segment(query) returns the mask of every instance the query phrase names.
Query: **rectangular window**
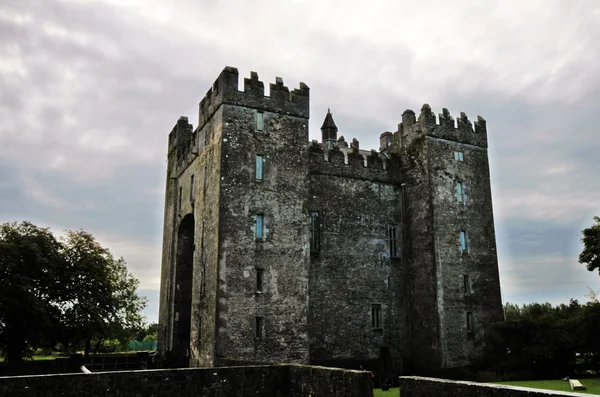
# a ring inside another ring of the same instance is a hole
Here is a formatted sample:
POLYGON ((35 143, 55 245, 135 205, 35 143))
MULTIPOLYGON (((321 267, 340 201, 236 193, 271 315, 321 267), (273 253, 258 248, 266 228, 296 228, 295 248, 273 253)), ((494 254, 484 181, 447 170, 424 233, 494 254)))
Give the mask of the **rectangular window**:
POLYGON ((372 307, 372 328, 375 329, 381 329, 382 327, 382 316, 381 305, 379 304, 373 304, 372 307))
POLYGON ((469 332, 473 332, 473 319, 472 312, 467 312, 466 315, 466 321, 467 331, 469 332))
POLYGON ((178 206, 178 210, 181 211, 182 209, 182 203, 183 193, 183 189, 180 185, 179 189, 178 206))
POLYGON ((257 340, 262 340, 264 335, 264 324, 263 317, 257 317, 259 316, 255 317, 255 336, 257 340))
POLYGON ((263 216, 262 214, 258 214, 256 215, 255 232, 255 236, 256 240, 263 240, 263 216))
POLYGON ((465 231, 461 231, 460 234, 460 251, 463 252, 467 251, 467 235, 465 231))
POLYGON ((259 131, 263 131, 264 129, 264 113, 262 112, 257 112, 256 115, 256 120, 257 130, 259 131))
POLYGON ((256 291, 262 292, 263 290, 263 269, 259 268, 256 268, 256 291))
POLYGON ((454 159, 458 161, 464 161, 464 156, 462 151, 454 151, 454 159))
POLYGON ((464 184, 461 182, 456 182, 455 192, 456 194, 456 198, 459 203, 463 203, 464 201, 464 184))
POLYGON ((256 155, 256 180, 263 180, 263 167, 264 159, 262 155, 256 155))
POLYGON ((388 224, 388 236, 389 242, 390 256, 391 258, 395 258, 399 257, 398 244, 398 225, 394 224, 390 224, 389 226, 388 224))
POLYGON ((469 276, 467 275, 463 275, 464 294, 466 295, 470 295, 471 293, 470 283, 469 276))
POLYGON ((320 249, 320 221, 319 212, 310 212, 310 252, 318 252, 320 249))
POLYGON ((194 196, 194 192, 195 188, 194 183, 194 176, 192 173, 190 180, 190 200, 193 200, 194 196))

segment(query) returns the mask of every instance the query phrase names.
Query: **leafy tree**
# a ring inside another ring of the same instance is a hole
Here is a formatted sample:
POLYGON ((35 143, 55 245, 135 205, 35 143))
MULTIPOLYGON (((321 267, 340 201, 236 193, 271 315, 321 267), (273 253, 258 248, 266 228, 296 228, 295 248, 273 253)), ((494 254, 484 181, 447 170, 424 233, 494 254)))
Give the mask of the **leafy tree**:
POLYGON ((584 246, 583 250, 579 256, 579 263, 586 264, 588 271, 598 270, 600 275, 600 217, 596 216, 594 218, 595 224, 588 228, 582 230, 583 237, 581 240, 584 246))
POLYGON ((19 362, 23 357, 30 356, 33 350, 40 347, 51 346, 55 343, 58 336, 56 332, 60 312, 58 307, 65 300, 65 261, 61 254, 61 245, 47 228, 40 228, 28 222, 18 223, 8 223, 0 225, 0 296, 0 352, 7 358, 8 362, 19 362))
POLYGON ((91 234, 84 231, 68 231, 64 243, 64 253, 68 266, 70 301, 63 306, 65 339, 64 344, 76 349, 85 346, 85 355, 90 353, 92 340, 99 346, 105 338, 117 339, 126 342, 145 321, 140 313, 148 301, 135 293, 140 282, 128 272, 123 258, 115 259, 109 251, 98 243, 91 234))
POLYGON ((116 259, 88 233, 67 231, 65 239, 57 240, 48 229, 38 227, 29 222, 0 224, 0 318, 0 353, 8 358, 8 362, 16 362, 29 355, 35 349, 42 347, 53 347, 59 342, 69 350, 76 350, 85 346, 86 354, 90 352, 93 341, 98 349, 104 339, 115 339, 126 341, 144 324, 140 311, 146 306, 146 298, 140 297, 136 293, 139 282, 128 272, 123 258, 116 259))

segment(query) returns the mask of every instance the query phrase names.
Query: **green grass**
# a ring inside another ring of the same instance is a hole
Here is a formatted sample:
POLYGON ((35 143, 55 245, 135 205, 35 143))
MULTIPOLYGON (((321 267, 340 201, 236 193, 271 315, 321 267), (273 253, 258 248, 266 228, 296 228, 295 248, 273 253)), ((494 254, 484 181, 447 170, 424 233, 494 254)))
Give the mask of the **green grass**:
MULTIPOLYGON (((33 361, 52 360, 56 359, 55 358, 55 357, 51 355, 49 356, 35 356, 35 354, 32 358, 33 361)), ((4 362, 5 359, 2 357, 0 357, 0 362, 4 362)), ((24 359, 27 361, 32 360, 30 359, 24 359)))
POLYGON ((386 391, 382 391, 381 389, 375 389, 373 390, 374 394, 374 397, 399 397, 399 389, 400 388, 396 387, 394 388, 390 388, 390 389, 386 391))
MULTIPOLYGON (((569 382, 560 380, 541 380, 537 381, 522 381, 500 382, 494 382, 497 384, 543 389, 568 392, 572 392, 569 382)), ((585 388, 586 386, 586 391, 576 391, 579 392, 593 394, 600 394, 600 378, 591 378, 587 379, 579 379, 585 388)))

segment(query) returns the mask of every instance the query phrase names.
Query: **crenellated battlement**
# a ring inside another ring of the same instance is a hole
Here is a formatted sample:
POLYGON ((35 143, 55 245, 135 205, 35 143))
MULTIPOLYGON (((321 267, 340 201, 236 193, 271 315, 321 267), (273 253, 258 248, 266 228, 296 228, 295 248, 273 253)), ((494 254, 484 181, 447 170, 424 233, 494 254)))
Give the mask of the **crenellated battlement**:
POLYGON ((195 133, 193 129, 193 125, 189 123, 187 116, 181 116, 169 134, 168 139, 168 152, 170 153, 177 148, 181 148, 180 151, 186 151, 191 144, 194 140, 193 137, 195 133))
POLYGON ((418 137, 424 135, 487 148, 487 131, 486 120, 479 116, 473 124, 464 112, 460 112, 460 117, 455 121, 448 110, 449 109, 443 108, 437 119, 431 108, 428 104, 424 104, 417 119, 415 112, 409 109, 405 110, 402 116, 402 121, 398 126, 398 131, 393 135, 396 137, 393 142, 399 142, 401 147, 405 147, 418 137))
POLYGON ((374 150, 368 151, 359 149, 355 139, 357 146, 346 147, 334 146, 333 149, 329 149, 324 145, 313 140, 309 145, 308 149, 309 155, 309 167, 310 173, 332 175, 362 179, 371 179, 383 182, 400 181, 400 168, 397 156, 389 156, 374 150))
POLYGON ((220 74, 199 104, 199 116, 198 129, 202 127, 210 118, 221 104, 227 104, 255 108, 261 110, 305 118, 309 118, 309 87, 304 83, 300 81, 299 88, 291 90, 285 86, 281 77, 276 77, 275 83, 270 83, 270 96, 264 96, 264 84, 259 78, 257 73, 252 71, 249 78, 243 78, 243 91, 239 91, 239 73, 237 68, 227 66, 220 74))

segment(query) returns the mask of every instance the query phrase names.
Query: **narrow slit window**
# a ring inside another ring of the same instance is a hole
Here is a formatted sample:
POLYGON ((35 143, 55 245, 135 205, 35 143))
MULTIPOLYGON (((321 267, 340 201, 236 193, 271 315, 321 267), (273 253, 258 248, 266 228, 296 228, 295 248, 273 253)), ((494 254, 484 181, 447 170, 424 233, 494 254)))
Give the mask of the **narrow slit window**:
POLYGON ((262 112, 257 112, 256 115, 256 127, 258 131, 263 131, 264 129, 264 113, 262 112))
POLYGON ((389 242, 390 256, 391 258, 395 258, 399 257, 398 242, 398 225, 394 224, 390 224, 389 226, 388 224, 388 236, 389 242))
POLYGON ((464 161, 464 155, 462 151, 454 151, 454 159, 458 161, 464 161))
POLYGON ((204 195, 206 193, 207 183, 207 168, 208 167, 204 166, 203 173, 203 191, 204 195))
POLYGON ((195 189, 194 182, 194 175, 192 174, 190 178, 190 200, 193 200, 194 198, 194 193, 195 189))
POLYGON ((263 269, 259 268, 257 268, 256 271, 256 291, 261 292, 263 291, 263 276, 264 272, 263 269))
POLYGON ((459 203, 464 203, 464 184, 461 182, 457 182, 456 185, 455 189, 456 191, 456 198, 459 203))
POLYGON ((473 332, 473 317, 472 312, 467 312, 466 315, 466 321, 467 331, 469 332, 473 332))
POLYGON ((467 251, 467 236, 466 231, 461 231, 460 234, 460 251, 463 252, 467 251))
POLYGON ((264 159, 262 155, 256 155, 256 180, 263 180, 263 169, 264 159))
POLYGON ((318 252, 320 249, 320 221, 319 212, 312 211, 314 212, 310 212, 310 252, 318 252))
POLYGON ((257 340, 262 340, 264 335, 264 322, 263 317, 261 317, 257 316, 256 318, 255 316, 255 336, 257 340))
POLYGON ((381 304, 373 304, 372 307, 372 328, 375 329, 381 329, 382 327, 382 317, 381 304))
POLYGON ((263 240, 263 216, 262 214, 258 214, 256 215, 255 232, 255 236, 256 240, 263 240))
POLYGON ((181 185, 179 188, 178 206, 178 210, 181 211, 182 209, 183 190, 183 188, 181 185))
POLYGON ((463 278, 464 294, 467 295, 467 296, 471 294, 470 282, 469 277, 468 275, 463 275, 463 278))

